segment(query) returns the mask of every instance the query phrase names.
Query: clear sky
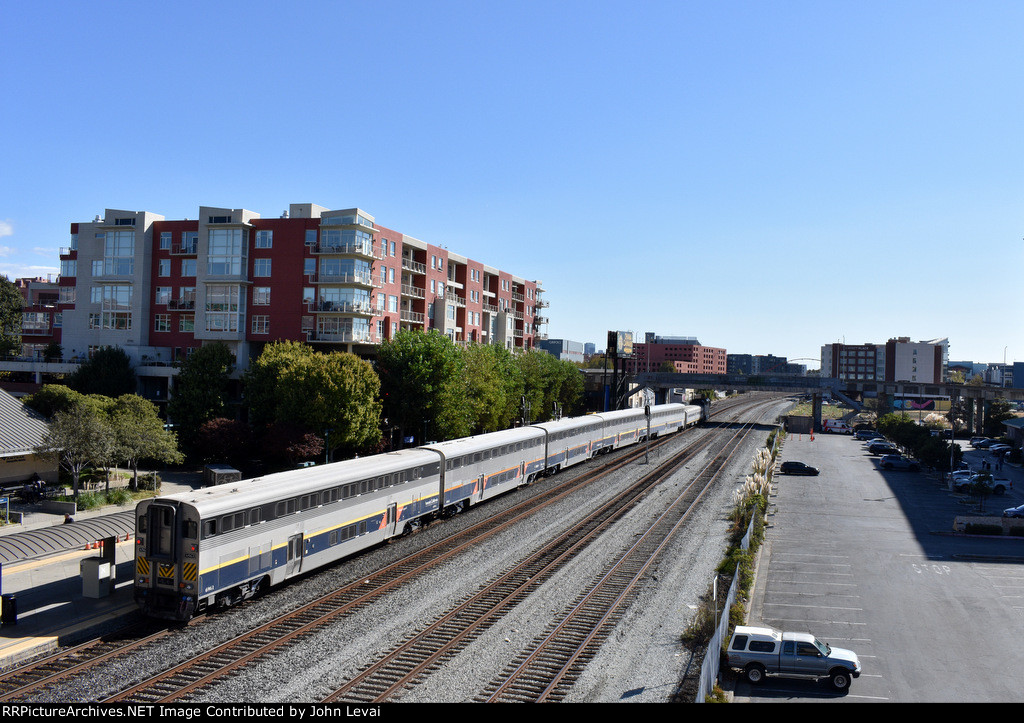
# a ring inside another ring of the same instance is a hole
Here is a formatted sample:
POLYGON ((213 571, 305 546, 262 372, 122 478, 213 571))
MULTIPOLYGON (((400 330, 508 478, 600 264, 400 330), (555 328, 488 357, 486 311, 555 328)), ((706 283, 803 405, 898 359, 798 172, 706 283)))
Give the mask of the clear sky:
POLYGON ((242 207, 275 218, 293 202, 365 209, 385 226, 530 279, 542 280, 550 306, 548 336, 603 345, 608 329, 688 336, 730 352, 787 356, 817 367, 821 344, 883 342, 891 337, 950 338, 950 359, 995 362, 1024 360, 1020 293, 1024 262, 1024 3, 1013 1, 603 1, 375 0, 363 2, 3 2, 0 15, 0 273, 11 277, 55 274, 71 221, 88 221, 108 208, 151 211, 169 218, 195 218, 200 205, 242 207))

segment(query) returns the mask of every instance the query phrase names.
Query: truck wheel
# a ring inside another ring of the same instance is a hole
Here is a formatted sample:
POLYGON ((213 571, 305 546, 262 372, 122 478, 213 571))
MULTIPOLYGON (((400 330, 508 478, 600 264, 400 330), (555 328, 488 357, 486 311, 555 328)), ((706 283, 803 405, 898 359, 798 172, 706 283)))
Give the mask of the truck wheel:
POLYGON ((760 665, 752 664, 747 667, 744 672, 746 678, 748 682, 755 685, 759 684, 764 680, 765 674, 764 668, 760 665))
POLYGON ((850 687, 851 681, 849 674, 845 671, 835 671, 830 676, 830 683, 833 688, 840 691, 845 691, 850 687))

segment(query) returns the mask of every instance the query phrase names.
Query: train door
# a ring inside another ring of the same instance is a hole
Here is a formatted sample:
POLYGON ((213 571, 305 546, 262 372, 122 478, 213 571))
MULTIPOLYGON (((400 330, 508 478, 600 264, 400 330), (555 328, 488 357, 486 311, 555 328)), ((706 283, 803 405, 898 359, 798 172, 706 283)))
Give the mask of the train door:
POLYGON ((387 505, 386 512, 386 537, 390 537, 396 534, 397 508, 397 504, 392 502, 387 505))
POLYGON ((285 574, 289 576, 301 571, 301 566, 304 548, 303 539, 302 533, 288 537, 287 558, 285 574))

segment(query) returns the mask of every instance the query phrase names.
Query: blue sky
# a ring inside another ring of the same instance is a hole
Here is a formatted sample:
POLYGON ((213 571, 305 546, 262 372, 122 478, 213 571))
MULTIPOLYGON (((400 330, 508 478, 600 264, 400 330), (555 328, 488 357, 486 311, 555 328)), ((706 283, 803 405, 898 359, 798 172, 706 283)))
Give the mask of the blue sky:
POLYGON ((989 362, 1024 360, 1019 288, 1024 269, 1024 3, 1015 2, 784 2, 479 2, 62 2, 13 3, 0 4, 4 41, 0 45, 0 273, 12 277, 55 273, 70 225, 115 207, 194 219, 200 205, 243 207, 274 218, 292 202, 363 208, 388 227, 545 284, 551 337, 603 343, 607 329, 689 336, 732 352, 807 358, 815 369, 822 344, 950 337, 950 358, 989 362))

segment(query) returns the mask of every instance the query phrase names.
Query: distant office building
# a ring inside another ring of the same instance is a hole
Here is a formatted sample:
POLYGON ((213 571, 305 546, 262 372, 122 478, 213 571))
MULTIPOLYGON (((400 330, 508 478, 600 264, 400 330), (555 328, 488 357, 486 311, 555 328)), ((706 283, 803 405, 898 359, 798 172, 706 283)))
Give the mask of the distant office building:
POLYGON ((727 369, 729 374, 749 374, 794 375, 803 375, 806 371, 806 365, 790 364, 786 357, 777 357, 772 355, 727 354, 727 369))
POLYGON ((648 332, 643 343, 633 343, 633 356, 625 361, 626 373, 661 372, 666 363, 671 364, 676 373, 726 374, 727 368, 727 356, 725 348, 703 347, 695 337, 680 337, 658 336, 648 332))
POLYGON ((588 359, 596 353, 596 343, 584 343, 584 357, 588 359))
POLYGON ((584 362, 584 344, 566 339, 549 339, 537 341, 537 347, 562 360, 580 363, 584 362))
POLYGON ((821 375, 847 381, 898 381, 939 383, 947 379, 948 342, 945 338, 911 343, 909 337, 892 338, 884 344, 870 344, 849 345, 838 343, 823 346, 821 350, 821 375))

